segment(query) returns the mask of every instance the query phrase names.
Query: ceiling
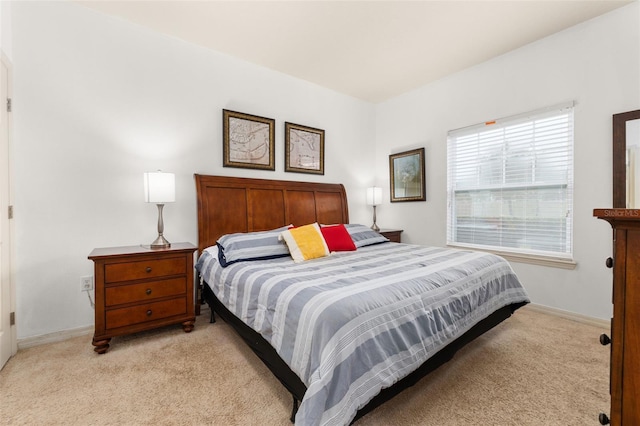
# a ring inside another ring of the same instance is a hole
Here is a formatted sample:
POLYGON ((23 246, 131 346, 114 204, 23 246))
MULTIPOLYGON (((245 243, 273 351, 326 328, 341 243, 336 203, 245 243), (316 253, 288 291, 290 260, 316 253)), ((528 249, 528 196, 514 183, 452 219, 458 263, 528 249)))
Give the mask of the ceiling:
POLYGON ((162 33, 224 53, 319 85, 373 103, 380 102, 497 56, 627 4, 632 0, 588 0, 434 1, 206 1, 164 0, 120 1, 78 1, 88 7, 162 33))

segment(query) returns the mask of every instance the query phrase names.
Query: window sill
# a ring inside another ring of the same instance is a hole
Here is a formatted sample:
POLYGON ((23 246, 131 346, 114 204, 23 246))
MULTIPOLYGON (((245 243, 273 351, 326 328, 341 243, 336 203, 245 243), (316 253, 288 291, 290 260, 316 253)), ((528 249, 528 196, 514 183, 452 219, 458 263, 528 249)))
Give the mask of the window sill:
POLYGON ((500 256, 511 262, 531 264, 541 266, 552 267, 571 270, 575 269, 577 265, 576 261, 571 260, 551 257, 511 253, 466 246, 462 245, 458 245, 448 244, 447 247, 462 249, 466 249, 486 252, 495 254, 500 256))

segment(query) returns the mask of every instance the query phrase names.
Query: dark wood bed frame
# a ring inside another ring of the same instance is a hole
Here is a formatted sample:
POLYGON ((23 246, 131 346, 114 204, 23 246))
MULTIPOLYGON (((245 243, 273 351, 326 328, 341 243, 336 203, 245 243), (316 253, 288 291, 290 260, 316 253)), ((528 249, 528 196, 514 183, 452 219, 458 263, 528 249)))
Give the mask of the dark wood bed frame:
MULTIPOLYGON (((254 179, 203 175, 195 174, 198 208, 198 248, 200 252, 216 243, 217 239, 224 234, 239 232, 248 232, 273 229, 290 224, 301 225, 315 222, 322 223, 349 223, 346 193, 342 184, 334 184, 254 179)), ((207 284, 200 289, 203 298, 211 308, 211 321, 215 322, 214 312, 232 326, 255 353, 293 396, 292 423, 298 406, 306 391, 306 387, 299 378, 278 355, 275 350, 265 339, 230 312, 211 292, 207 284)), ((354 421, 415 383, 427 374, 451 359, 460 348, 509 317, 522 303, 504 307, 492 314, 434 355, 415 371, 389 388, 384 389, 364 407, 358 411, 354 421)))

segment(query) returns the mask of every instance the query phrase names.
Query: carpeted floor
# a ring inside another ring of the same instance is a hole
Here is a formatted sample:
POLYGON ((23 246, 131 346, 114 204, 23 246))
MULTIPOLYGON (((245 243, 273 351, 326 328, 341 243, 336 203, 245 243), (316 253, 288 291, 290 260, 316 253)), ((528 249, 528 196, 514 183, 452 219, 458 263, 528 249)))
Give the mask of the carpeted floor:
MULTIPOLYGON (((113 339, 111 349, 104 355, 94 354, 90 335, 19 351, 0 372, 0 424, 27 425, 290 425, 291 396, 223 320, 209 325, 206 311, 197 320, 195 330, 187 335, 177 326, 113 339)), ((357 422, 358 426, 389 425, 475 425, 560 426, 596 424, 599 411, 608 412, 609 401, 608 388, 609 349, 598 344, 598 336, 607 330, 540 313, 524 307, 508 320, 464 348, 448 363, 357 422)))

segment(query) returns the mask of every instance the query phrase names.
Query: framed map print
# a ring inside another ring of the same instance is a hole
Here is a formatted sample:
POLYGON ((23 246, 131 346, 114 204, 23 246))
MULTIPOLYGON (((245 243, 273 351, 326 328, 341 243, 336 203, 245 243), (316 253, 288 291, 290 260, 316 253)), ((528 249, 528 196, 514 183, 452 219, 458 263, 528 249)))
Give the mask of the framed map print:
POLYGON ((325 132, 322 130, 296 124, 285 122, 285 172, 294 172, 316 174, 324 175, 324 138, 325 132))
POLYGON ((389 155, 390 176, 390 186, 391 202, 415 201, 426 201, 425 178, 425 148, 420 148, 415 150, 389 155))
POLYGON ((275 170, 275 120, 267 118, 227 110, 223 110, 223 166, 256 169, 275 170))

